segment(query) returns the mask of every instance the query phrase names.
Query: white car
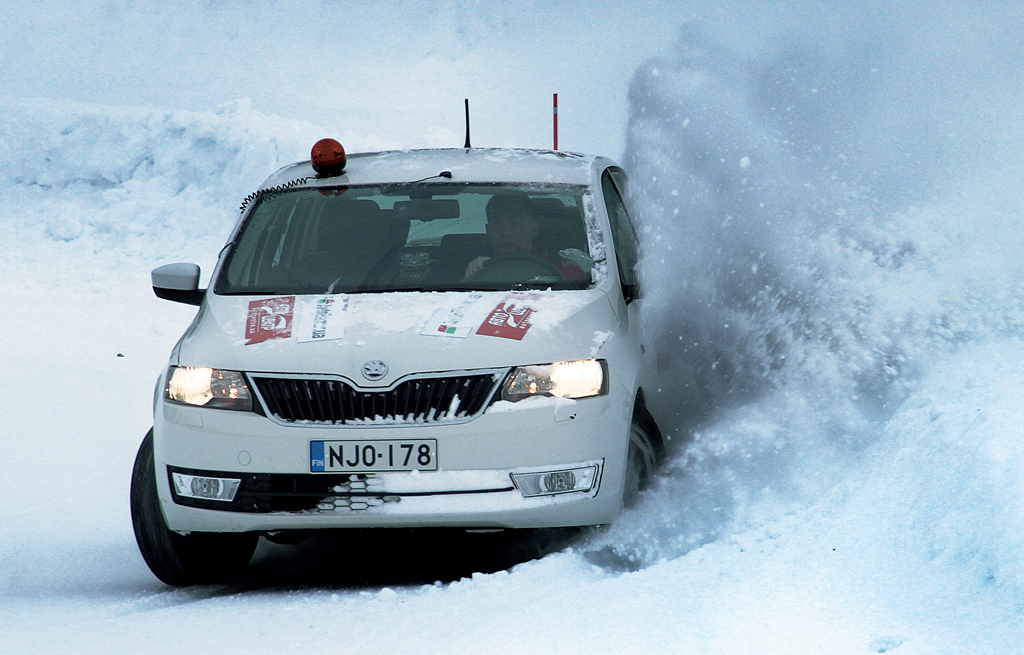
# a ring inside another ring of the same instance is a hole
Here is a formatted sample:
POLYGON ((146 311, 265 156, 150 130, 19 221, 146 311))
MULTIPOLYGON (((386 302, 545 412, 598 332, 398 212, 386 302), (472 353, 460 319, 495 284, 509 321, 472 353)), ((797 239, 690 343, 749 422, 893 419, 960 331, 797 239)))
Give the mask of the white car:
POLYGON ((175 347, 156 387, 153 430, 144 439, 135 463, 131 493, 132 518, 140 551, 156 576, 171 585, 222 581, 246 568, 261 534, 275 541, 313 530, 346 528, 441 527, 492 529, 598 525, 611 522, 646 483, 665 452, 659 429, 644 403, 648 356, 638 316, 637 237, 621 197, 625 173, 608 159, 561 152, 478 148, 370 153, 346 156, 337 141, 323 140, 314 147, 312 160, 284 167, 250 197, 212 273, 210 289, 198 289, 199 266, 174 263, 152 271, 157 296, 200 306, 197 316, 175 347))

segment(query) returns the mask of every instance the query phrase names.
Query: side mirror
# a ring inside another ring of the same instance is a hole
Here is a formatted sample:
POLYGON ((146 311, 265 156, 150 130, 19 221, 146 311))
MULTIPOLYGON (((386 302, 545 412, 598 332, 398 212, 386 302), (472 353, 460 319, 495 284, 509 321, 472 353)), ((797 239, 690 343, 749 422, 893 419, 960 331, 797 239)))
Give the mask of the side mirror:
POLYGON ((200 305, 205 294, 205 289, 197 289, 200 275, 200 266, 189 263, 175 263, 162 266, 153 270, 151 274, 152 284, 156 296, 162 299, 198 306, 200 305))

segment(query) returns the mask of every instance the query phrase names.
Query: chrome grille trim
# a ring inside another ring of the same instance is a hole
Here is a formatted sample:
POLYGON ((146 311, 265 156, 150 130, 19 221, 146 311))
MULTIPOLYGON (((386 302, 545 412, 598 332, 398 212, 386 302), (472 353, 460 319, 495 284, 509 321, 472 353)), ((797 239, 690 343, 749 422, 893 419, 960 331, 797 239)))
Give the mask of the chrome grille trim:
POLYGON ((401 379, 389 388, 364 388, 341 376, 252 373, 248 375, 268 416, 276 422, 292 426, 299 425, 343 427, 392 427, 398 425, 457 423, 471 420, 484 411, 509 369, 491 369, 414 375, 401 379))

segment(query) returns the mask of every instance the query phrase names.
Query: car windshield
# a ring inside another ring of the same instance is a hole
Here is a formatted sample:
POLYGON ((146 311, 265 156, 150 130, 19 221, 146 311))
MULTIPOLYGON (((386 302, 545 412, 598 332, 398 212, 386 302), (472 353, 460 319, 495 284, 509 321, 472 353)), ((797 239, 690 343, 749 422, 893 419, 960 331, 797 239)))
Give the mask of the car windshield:
POLYGON ((575 185, 407 184, 371 187, 301 188, 263 195, 251 211, 235 239, 213 290, 220 295, 359 293, 410 290, 435 291, 468 290, 581 289, 593 285, 595 263, 591 256, 584 209, 585 186, 575 185))

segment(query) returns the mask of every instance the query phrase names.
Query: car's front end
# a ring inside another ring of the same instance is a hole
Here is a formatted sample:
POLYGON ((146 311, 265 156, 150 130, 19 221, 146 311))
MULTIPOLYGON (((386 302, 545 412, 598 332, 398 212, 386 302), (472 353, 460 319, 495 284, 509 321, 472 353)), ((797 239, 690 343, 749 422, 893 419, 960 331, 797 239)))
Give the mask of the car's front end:
POLYGON ((172 265, 154 271, 154 288, 161 297, 201 306, 196 318, 174 349, 156 388, 153 432, 140 449, 133 485, 133 516, 140 547, 154 571, 168 582, 198 579, 194 539, 359 527, 453 527, 481 529, 581 526, 611 523, 654 462, 647 424, 636 422, 643 345, 626 286, 619 279, 600 185, 610 161, 559 153, 459 150, 385 153, 353 159, 349 172, 314 173, 308 162, 283 169, 251 197, 212 274, 210 290, 197 290, 198 266, 172 265))
MULTIPOLYGON (((404 293, 350 297, 345 312, 360 321, 345 328, 346 339, 286 346, 273 340, 227 350, 217 344, 242 340, 249 303, 258 301, 228 297, 209 299, 204 319, 182 342, 159 385, 154 424, 156 461, 167 469, 157 480, 169 527, 181 531, 266 531, 357 526, 531 527, 609 523, 621 509, 621 483, 633 391, 613 374, 617 358, 610 332, 595 328, 616 322, 610 305, 599 290, 539 293, 404 293), (521 341, 479 335, 466 339, 422 334, 432 318, 445 308, 475 314, 481 324, 493 309, 513 302, 530 309, 536 324, 549 317, 550 327, 532 327, 521 341)), ((314 311, 319 297, 297 297, 299 311, 314 311)))

